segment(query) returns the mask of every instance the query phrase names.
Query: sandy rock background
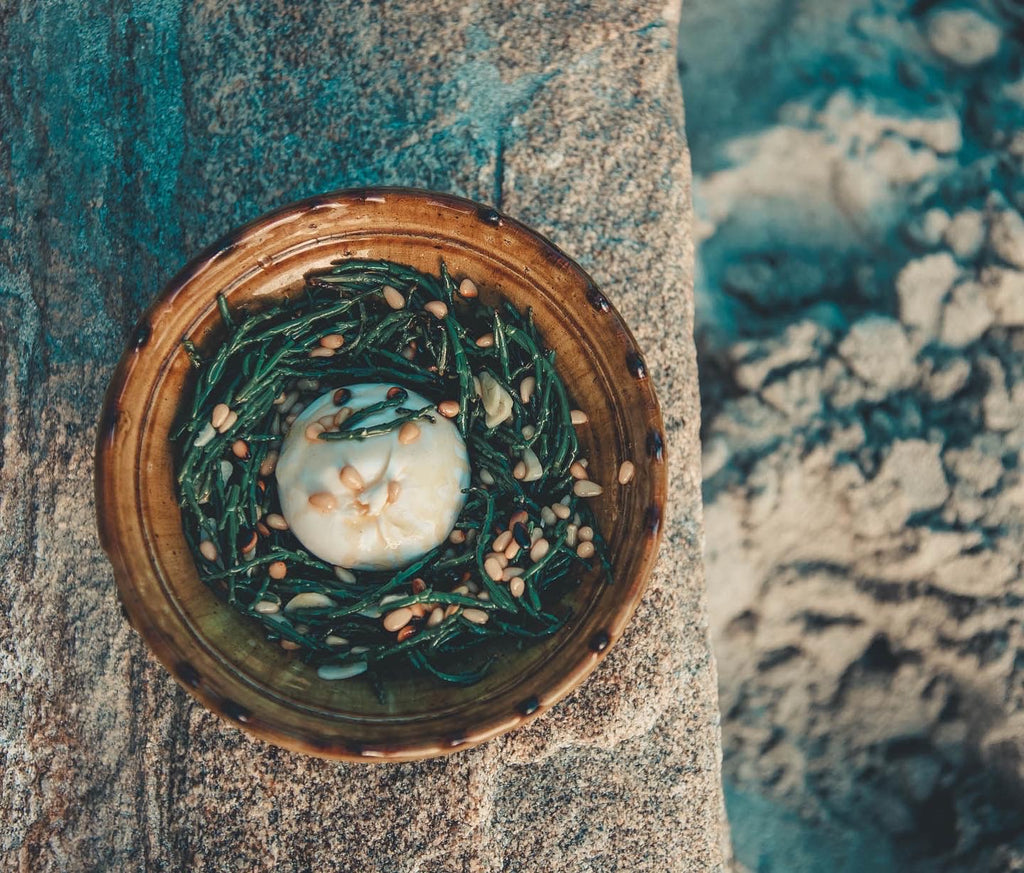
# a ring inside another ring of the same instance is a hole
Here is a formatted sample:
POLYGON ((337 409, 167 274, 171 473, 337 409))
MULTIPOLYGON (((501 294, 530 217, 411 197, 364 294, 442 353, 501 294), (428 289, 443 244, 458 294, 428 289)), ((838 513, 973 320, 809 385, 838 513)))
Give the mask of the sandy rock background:
POLYGON ((1024 870, 1024 574, 1024 94, 1024 6, 1018 3, 904 2, 900 0, 693 0, 685 12, 680 55, 694 168, 699 249, 697 318, 702 383, 707 566, 713 640, 720 667, 727 800, 738 858, 755 871, 1024 870))

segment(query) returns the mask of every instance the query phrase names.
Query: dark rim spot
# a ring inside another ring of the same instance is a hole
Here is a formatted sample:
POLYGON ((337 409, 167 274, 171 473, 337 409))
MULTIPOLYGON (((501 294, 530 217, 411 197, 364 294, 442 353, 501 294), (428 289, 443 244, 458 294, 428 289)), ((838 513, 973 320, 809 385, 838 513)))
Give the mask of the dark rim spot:
POLYGON ((647 509, 645 517, 645 527, 648 535, 653 536, 657 534, 660 528, 662 512, 659 506, 655 504, 651 504, 647 509))
POLYGON ((597 311, 605 313, 610 311, 610 304, 608 300, 596 286, 589 284, 586 293, 587 299, 591 306, 597 311))
POLYGON ((647 366, 645 360, 639 352, 634 351, 627 354, 626 359, 627 365, 631 374, 638 380, 645 380, 648 376, 647 366))
POLYGON ((137 349, 142 348, 147 342, 151 334, 151 328, 148 322, 143 319, 137 324, 132 337, 132 344, 137 349))
POLYGON ((647 450, 649 457, 656 461, 662 461, 664 458, 664 441, 661 433, 657 429, 653 429, 648 433, 647 440, 647 450))
POLYGON ((201 684, 201 677, 198 671, 189 662, 180 662, 177 666, 176 672, 180 680, 191 687, 195 688, 201 684))
POLYGON ((346 747, 348 754, 355 756, 363 756, 365 747, 363 744, 354 741, 348 743, 346 747))
POLYGON ((249 722, 251 717, 250 711, 235 701, 225 698, 222 705, 223 711, 227 717, 240 722, 245 723, 249 722))
POLYGON ((604 651, 610 645, 610 637, 607 631, 601 630, 592 636, 589 643, 589 648, 594 652, 599 653, 604 651))
POLYGON ((499 213, 492 208, 481 207, 477 209, 477 217, 483 222, 492 226, 499 226, 501 222, 501 217, 499 213))
POLYGON ((460 731, 447 737, 445 741, 449 747, 457 747, 464 744, 467 740, 464 732, 460 731))
POLYGON ((538 710, 540 705, 537 696, 531 696, 517 704, 517 710, 524 716, 529 716, 538 710))

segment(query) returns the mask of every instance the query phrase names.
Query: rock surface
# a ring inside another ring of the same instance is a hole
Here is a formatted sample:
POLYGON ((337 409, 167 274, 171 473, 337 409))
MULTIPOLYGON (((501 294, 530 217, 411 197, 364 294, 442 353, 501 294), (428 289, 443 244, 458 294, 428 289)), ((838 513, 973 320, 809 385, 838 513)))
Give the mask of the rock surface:
POLYGON ((143 870, 622 871, 720 870, 724 856, 715 669, 707 644, 702 569, 688 164, 675 59, 676 5, 641 1, 549 8, 486 2, 370 4, 168 2, 155 4, 11 3, 0 10, 0 178, 9 195, 0 214, 0 348, 2 355, 0 507, 0 868, 14 871, 143 870), (119 613, 110 571, 96 540, 92 503, 92 444, 103 390, 136 316, 187 257, 245 219, 304 195, 370 182, 450 190, 491 204, 541 229, 588 268, 635 329, 664 405, 673 477, 672 515, 651 589, 624 639, 584 688, 527 729, 461 754, 416 765, 348 766, 301 757, 252 740, 195 705, 151 658, 119 613))
POLYGON ((1022 4, 1013 2, 694 0, 682 30, 700 245, 697 294, 704 419, 708 580, 711 628, 721 673, 725 784, 737 857, 753 870, 1002 873, 1024 869, 1022 742, 1024 724, 1021 541, 1024 536, 1024 163, 1024 90, 1020 82, 1022 4), (712 103, 742 93, 746 104, 727 118, 712 103), (779 362, 751 378, 750 362, 779 362), (820 265, 812 286, 805 263, 820 265), (749 282, 735 282, 738 264, 749 282))

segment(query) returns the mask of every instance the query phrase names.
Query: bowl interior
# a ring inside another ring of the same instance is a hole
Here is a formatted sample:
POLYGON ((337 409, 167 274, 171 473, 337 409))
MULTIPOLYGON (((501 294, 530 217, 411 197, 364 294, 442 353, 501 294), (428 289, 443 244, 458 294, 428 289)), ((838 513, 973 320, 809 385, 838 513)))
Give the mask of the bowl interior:
POLYGON ((581 269, 538 235, 492 211, 453 197, 393 189, 336 193, 287 208, 248 225, 204 253, 176 277, 144 317, 112 380, 98 439, 97 500, 102 540, 114 566, 119 592, 129 618, 172 673, 207 706, 272 742, 320 755, 352 759, 407 759, 442 753, 487 739, 548 707, 581 681, 621 632, 641 594, 656 553, 666 490, 661 419, 643 361, 625 325, 581 269), (507 651, 484 680, 471 687, 447 687, 419 675, 389 682, 383 703, 366 681, 323 682, 302 661, 264 639, 262 628, 223 603, 200 580, 182 532, 174 485, 175 450, 169 438, 194 374, 180 340, 188 336, 202 349, 218 343, 221 327, 215 296, 224 292, 231 308, 262 308, 300 290, 306 274, 341 258, 389 259, 436 275, 443 260, 454 277, 471 276, 488 299, 505 298, 518 308, 530 307, 576 405, 587 411, 591 422, 578 430, 593 478, 606 488, 592 504, 610 548, 615 580, 611 586, 590 574, 567 596, 574 613, 564 630, 521 651, 507 651), (636 478, 624 487, 615 481, 623 460, 636 464, 636 478))

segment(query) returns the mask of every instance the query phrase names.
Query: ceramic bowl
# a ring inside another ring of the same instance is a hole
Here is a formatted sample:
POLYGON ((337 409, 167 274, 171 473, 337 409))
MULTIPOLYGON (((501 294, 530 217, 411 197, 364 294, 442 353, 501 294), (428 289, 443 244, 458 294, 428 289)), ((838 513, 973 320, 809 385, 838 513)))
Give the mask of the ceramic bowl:
POLYGON ((382 188, 339 191, 291 205, 249 223, 207 249, 179 273, 142 317, 122 356, 107 393, 97 438, 96 497, 99 529, 127 618, 175 679, 207 708, 259 738, 307 754, 354 761, 414 760, 473 746, 541 715, 583 681, 622 634, 641 597, 657 553, 666 494, 662 420, 644 359, 626 325, 586 273, 544 237, 494 210, 451 196, 415 190, 382 188), (454 276, 473 276, 485 298, 507 297, 517 308, 534 307, 536 322, 577 405, 591 416, 580 434, 593 479, 607 488, 592 504, 609 545, 614 569, 613 585, 587 578, 569 594, 574 616, 558 634, 503 659, 481 683, 468 687, 446 687, 422 675, 396 681, 382 704, 366 682, 320 680, 313 669, 265 638, 260 627, 219 600, 201 581, 183 535, 174 482, 174 451, 169 436, 192 375, 182 338, 208 349, 220 339, 216 294, 223 291, 232 309, 246 301, 266 305, 302 287, 304 276, 340 258, 390 259, 436 275, 442 258, 454 276), (624 459, 634 462, 637 474, 629 485, 617 485, 617 470, 624 459))

